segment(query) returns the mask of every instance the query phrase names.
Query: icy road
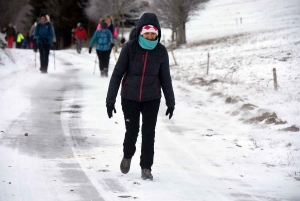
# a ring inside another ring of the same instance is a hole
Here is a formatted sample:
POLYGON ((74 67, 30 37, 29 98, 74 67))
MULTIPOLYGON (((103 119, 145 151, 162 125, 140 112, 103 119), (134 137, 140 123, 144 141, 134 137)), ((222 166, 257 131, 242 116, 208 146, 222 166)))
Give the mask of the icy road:
MULTIPOLYGON (((139 156, 140 150, 140 136, 137 145, 137 152, 133 159, 131 171, 124 176, 119 169, 119 164, 122 158, 122 145, 125 129, 119 96, 116 105, 117 112, 112 119, 107 118, 105 101, 109 78, 100 78, 98 66, 93 75, 95 56, 84 52, 80 56, 73 50, 57 51, 54 71, 53 52, 50 54, 49 74, 41 74, 31 66, 33 53, 25 50, 17 50, 28 67, 9 77, 19 79, 10 92, 4 91, 2 98, 6 113, 18 109, 18 117, 11 119, 2 118, 0 141, 0 201, 36 201, 45 200, 49 201, 128 200, 167 200, 178 201, 207 200, 250 201, 254 200, 269 201, 286 200, 293 201, 300 200, 300 183, 290 176, 294 170, 290 167, 283 168, 277 164, 281 159, 284 163, 285 158, 280 159, 277 152, 281 151, 283 155, 288 154, 288 150, 274 148, 276 144, 284 143, 280 133, 265 129, 259 129, 243 123, 225 113, 231 110, 230 105, 226 105, 219 97, 211 96, 208 91, 203 91, 176 81, 173 82, 176 98, 176 110, 171 121, 164 115, 166 107, 162 99, 156 134, 155 159, 153 167, 154 181, 145 181, 140 178, 139 156), (253 139, 268 146, 255 146, 253 139), (265 138, 266 135, 273 135, 272 139, 265 138)), ((115 61, 112 53, 111 58, 110 73, 114 66, 115 61)))

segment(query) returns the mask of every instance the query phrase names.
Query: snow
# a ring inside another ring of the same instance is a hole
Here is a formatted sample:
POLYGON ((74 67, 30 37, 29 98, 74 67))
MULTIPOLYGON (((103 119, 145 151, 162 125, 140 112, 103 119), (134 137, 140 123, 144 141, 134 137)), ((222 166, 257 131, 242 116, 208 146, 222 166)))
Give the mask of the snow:
MULTIPOLYGON (((296 0, 277 1, 214 0, 207 3, 204 10, 198 13, 187 25, 187 44, 173 51, 178 65, 174 65, 173 54, 169 54, 176 101, 176 107, 173 118, 169 120, 164 114, 166 110, 165 102, 162 98, 156 131, 155 155, 153 168, 154 181, 145 181, 140 178, 139 156, 140 152, 140 136, 137 145, 137 151, 132 160, 132 164, 129 174, 123 175, 118 168, 122 157, 122 146, 125 128, 119 96, 116 105, 117 112, 112 119, 107 118, 105 102, 109 79, 100 79, 98 66, 94 75, 95 57, 95 50, 90 55, 85 48, 80 56, 74 49, 55 51, 55 64, 53 50, 50 55, 48 74, 39 74, 39 55, 30 50, 9 49, 4 51, 0 49, 0 150, 1 154, 0 167, 0 200, 122 200, 126 199, 149 200, 270 200, 294 201, 300 200, 300 152, 300 132, 280 131, 282 129, 293 126, 299 127, 300 117, 300 70, 300 3, 296 0), (267 112, 276 114, 275 122, 286 121, 286 124, 266 124, 266 120, 258 122, 258 117, 267 112), (277 70, 278 92, 273 89, 273 67, 277 70), (210 55, 210 73, 206 76, 207 58, 208 51, 210 55), (235 102, 225 103, 231 97, 235 102), (247 104, 256 105, 244 109, 247 104)), ((116 60, 112 53, 109 68, 113 69, 116 60)), ((163 29, 166 40, 170 37, 170 31, 163 29)))

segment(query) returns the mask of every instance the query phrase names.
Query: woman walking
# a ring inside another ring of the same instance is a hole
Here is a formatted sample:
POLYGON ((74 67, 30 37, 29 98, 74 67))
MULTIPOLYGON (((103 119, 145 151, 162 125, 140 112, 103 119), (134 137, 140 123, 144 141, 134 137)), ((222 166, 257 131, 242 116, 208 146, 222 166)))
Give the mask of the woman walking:
POLYGON ((41 63, 40 71, 43 73, 47 73, 49 59, 49 55, 51 46, 53 39, 54 34, 52 27, 52 25, 47 21, 45 12, 40 15, 40 20, 36 27, 35 28, 34 33, 34 37, 36 40, 37 46, 39 50, 40 56, 40 65, 41 63))
POLYGON ((140 114, 142 114, 142 144, 140 160, 141 174, 142 179, 154 179, 151 173, 152 169, 154 154, 155 128, 159 109, 162 89, 166 100, 167 110, 165 115, 169 115, 169 119, 172 117, 175 105, 175 101, 170 72, 168 54, 166 49, 163 45, 159 43, 161 36, 161 32, 159 23, 157 17, 154 13, 144 13, 138 22, 136 38, 128 42, 122 49, 111 78, 106 99, 107 112, 110 119, 113 115, 113 110, 116 114, 115 103, 119 87, 122 79, 121 98, 122 108, 126 127, 126 131, 123 146, 123 158, 120 165, 121 172, 125 174, 129 172, 130 168, 131 160, 136 150, 136 143, 139 131, 140 114))
POLYGON ((102 21, 101 27, 98 31, 97 29, 94 34, 90 43, 89 53, 91 53, 92 49, 93 45, 94 47, 95 42, 97 42, 96 47, 97 55, 99 60, 99 64, 101 75, 101 77, 108 77, 108 72, 110 53, 110 48, 112 41, 112 35, 110 31, 109 32, 107 23, 103 22, 102 21))

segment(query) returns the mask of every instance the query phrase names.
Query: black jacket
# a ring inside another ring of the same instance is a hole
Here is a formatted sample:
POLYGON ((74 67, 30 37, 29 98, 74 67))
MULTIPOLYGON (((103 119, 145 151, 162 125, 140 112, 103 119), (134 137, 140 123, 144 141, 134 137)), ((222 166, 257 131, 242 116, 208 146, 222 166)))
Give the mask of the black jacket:
POLYGON ((136 31, 137 33, 136 28, 135 26, 131 31, 129 35, 129 41, 135 39, 136 37, 136 33, 137 35, 136 31))
MULTIPOLYGON (((166 105, 169 107, 175 106, 175 101, 171 78, 170 74, 168 54, 166 49, 162 44, 158 43, 156 47, 152 50, 143 49, 139 44, 137 38, 139 35, 138 33, 136 39, 129 41, 122 49, 111 78, 106 100, 107 103, 115 103, 117 94, 122 79, 121 96, 126 99, 138 101, 147 101, 161 98, 161 87, 163 91, 166 99, 166 105)), ((145 13, 138 22, 137 29, 137 33, 144 25, 151 24, 158 28, 159 32, 158 36, 160 39, 161 33, 160 26, 156 15, 152 13, 145 13)))
POLYGON ((111 23, 108 27, 108 28, 113 36, 114 32, 114 25, 111 23))
POLYGON ((13 27, 9 27, 9 25, 6 30, 6 37, 16 37, 16 32, 14 28, 13 27))

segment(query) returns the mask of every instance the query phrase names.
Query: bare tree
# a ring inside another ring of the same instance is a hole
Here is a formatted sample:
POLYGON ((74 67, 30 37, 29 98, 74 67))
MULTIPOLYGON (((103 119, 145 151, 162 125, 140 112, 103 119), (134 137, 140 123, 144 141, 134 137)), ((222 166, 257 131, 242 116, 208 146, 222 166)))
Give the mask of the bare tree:
POLYGON ((207 2, 209 0, 153 0, 153 8, 156 13, 157 13, 159 18, 162 22, 162 26, 172 29, 172 40, 174 40, 176 34, 176 41, 177 45, 185 44, 186 42, 186 24, 190 19, 190 18, 195 12, 195 11, 199 10, 203 3, 207 2))
POLYGON ((124 19, 124 14, 129 12, 130 14, 131 10, 135 9, 141 5, 139 4, 144 2, 137 2, 137 0, 100 0, 102 1, 96 0, 90 0, 89 4, 85 10, 87 15, 91 20, 95 22, 99 22, 99 19, 104 16, 108 14, 112 16, 114 18, 114 22, 117 27, 122 27, 122 36, 123 38, 123 33, 124 23, 123 25, 124 19))
POLYGON ((70 45, 71 39, 71 32, 72 28, 76 26, 78 22, 85 24, 89 24, 84 11, 85 6, 87 6, 87 0, 63 0, 65 1, 57 0, 49 0, 44 2, 45 8, 46 13, 52 17, 51 21, 53 24, 55 28, 57 43, 58 47, 61 48, 65 47, 70 45))
POLYGON ((100 0, 102 1, 96 0, 90 0, 89 4, 87 7, 85 11, 87 16, 88 16, 90 20, 94 21, 95 23, 99 22, 99 19, 104 16, 104 15, 112 12, 112 5, 111 0, 100 0))
POLYGON ((18 30, 21 31, 25 31, 28 27, 29 26, 30 28, 30 22, 25 19, 26 12, 28 12, 30 8, 28 4, 30 0, 9 0, 11 1, 4 0, 0 0, 0 26, 3 27, 7 26, 8 23, 12 23, 17 26, 18 30), (28 25, 25 24, 29 23, 28 24, 28 25))

